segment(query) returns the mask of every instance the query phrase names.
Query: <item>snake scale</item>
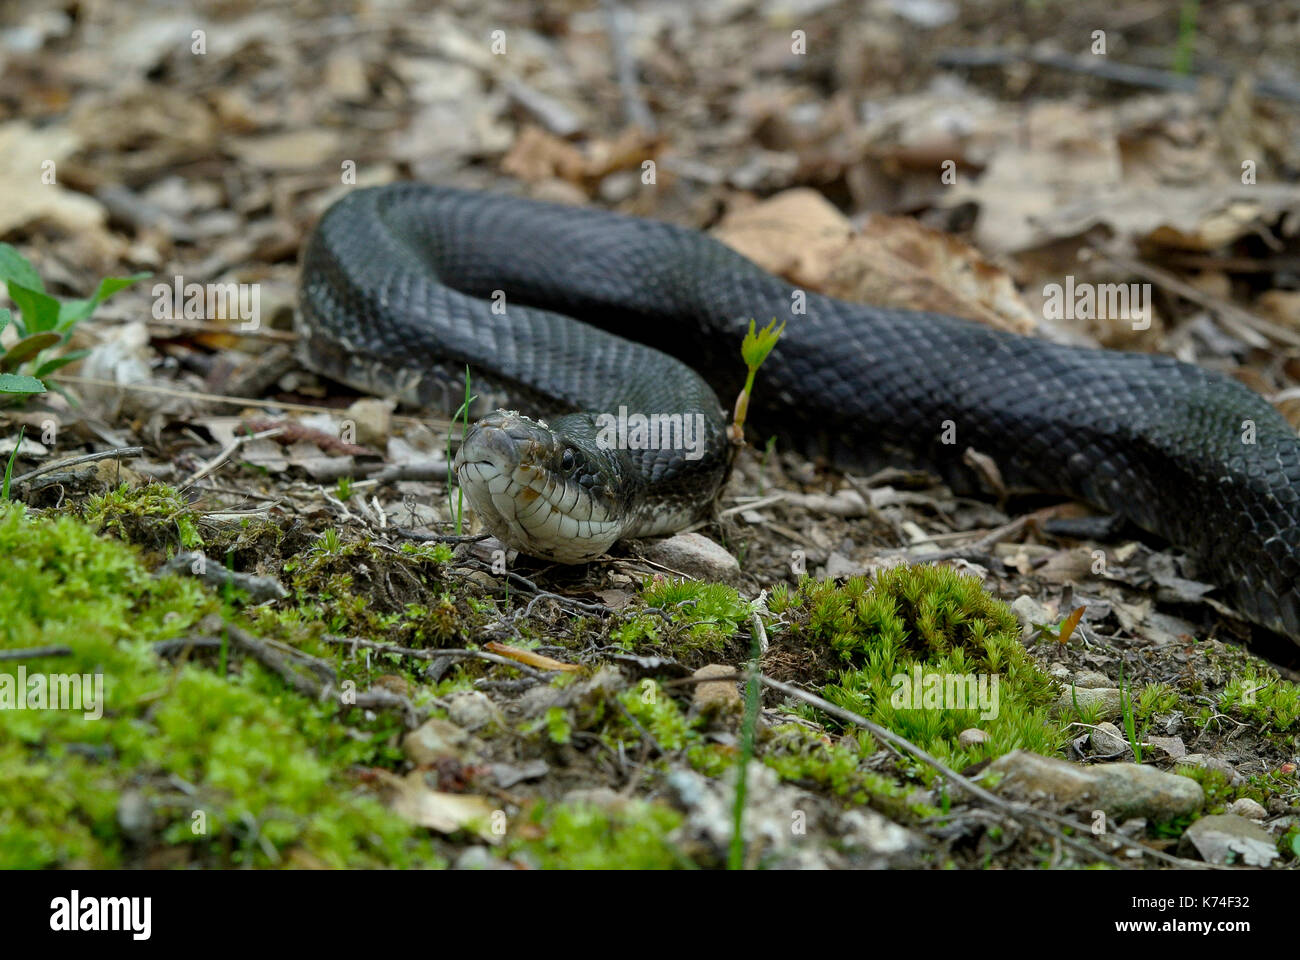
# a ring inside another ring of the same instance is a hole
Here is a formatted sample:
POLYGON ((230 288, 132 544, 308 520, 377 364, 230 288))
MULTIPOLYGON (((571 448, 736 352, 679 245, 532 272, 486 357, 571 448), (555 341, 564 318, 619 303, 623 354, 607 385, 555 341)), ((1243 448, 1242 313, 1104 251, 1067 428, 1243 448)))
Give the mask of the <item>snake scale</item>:
POLYGON ((960 492, 978 486, 962 455, 970 447, 994 459, 1008 488, 1066 495, 1089 502, 1189 551, 1198 575, 1215 583, 1245 617, 1300 639, 1300 441, 1285 419, 1264 398, 1228 377, 1163 356, 1066 346, 932 313, 880 308, 807 293, 803 313, 794 313, 795 288, 700 232, 661 222, 501 195, 413 183, 352 191, 326 211, 304 250, 301 281, 300 350, 306 366, 359 389, 451 410, 463 399, 465 366, 472 368, 475 424, 456 459, 460 483, 488 530, 527 553, 574 563, 598 555, 618 538, 676 530, 703 515, 725 476, 729 456, 725 419, 717 397, 734 397, 745 376, 738 348, 751 319, 785 318, 788 328, 761 371, 748 417, 756 430, 851 468, 900 459, 938 472, 960 492))

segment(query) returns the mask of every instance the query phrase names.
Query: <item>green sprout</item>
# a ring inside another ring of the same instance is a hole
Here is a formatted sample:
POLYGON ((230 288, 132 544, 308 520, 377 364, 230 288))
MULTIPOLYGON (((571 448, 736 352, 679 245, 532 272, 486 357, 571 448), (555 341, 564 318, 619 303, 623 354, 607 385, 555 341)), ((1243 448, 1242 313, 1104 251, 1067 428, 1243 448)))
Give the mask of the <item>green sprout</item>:
POLYGON ((767 358, 785 329, 785 322, 776 328, 776 318, 756 334, 755 321, 751 319, 748 331, 742 343, 741 352, 747 368, 747 376, 745 386, 737 398, 734 410, 731 431, 733 442, 739 443, 743 441, 743 428, 757 371, 767 358))

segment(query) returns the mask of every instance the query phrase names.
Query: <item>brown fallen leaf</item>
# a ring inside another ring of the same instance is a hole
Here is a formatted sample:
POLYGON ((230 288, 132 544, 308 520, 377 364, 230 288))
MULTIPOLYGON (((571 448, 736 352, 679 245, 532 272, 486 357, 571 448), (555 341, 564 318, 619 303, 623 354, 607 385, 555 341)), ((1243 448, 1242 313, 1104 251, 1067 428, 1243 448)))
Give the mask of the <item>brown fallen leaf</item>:
POLYGON ((565 663, 528 650, 495 642, 490 642, 485 645, 485 649, 489 651, 539 669, 568 672, 579 672, 583 669, 580 665, 565 663))
POLYGON ((442 792, 431 789, 425 784, 422 771, 415 770, 402 779, 384 770, 374 770, 374 777, 390 794, 389 805, 393 812, 409 822, 447 834, 463 830, 471 831, 490 843, 499 844, 505 836, 492 830, 492 821, 499 805, 482 796, 442 792))
POLYGON ((1071 635, 1077 626, 1086 608, 1081 606, 1071 612, 1062 623, 1058 637, 1059 642, 1064 645, 1069 641, 1071 635))

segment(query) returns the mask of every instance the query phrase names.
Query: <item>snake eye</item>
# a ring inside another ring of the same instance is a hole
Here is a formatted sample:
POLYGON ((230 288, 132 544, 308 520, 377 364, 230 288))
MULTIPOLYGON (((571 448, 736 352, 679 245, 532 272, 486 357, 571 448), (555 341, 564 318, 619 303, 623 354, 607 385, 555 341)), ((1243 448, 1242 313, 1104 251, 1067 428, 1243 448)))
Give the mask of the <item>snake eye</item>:
POLYGON ((566 472, 573 469, 575 462, 575 458, 572 449, 566 448, 561 457, 561 468, 566 472))

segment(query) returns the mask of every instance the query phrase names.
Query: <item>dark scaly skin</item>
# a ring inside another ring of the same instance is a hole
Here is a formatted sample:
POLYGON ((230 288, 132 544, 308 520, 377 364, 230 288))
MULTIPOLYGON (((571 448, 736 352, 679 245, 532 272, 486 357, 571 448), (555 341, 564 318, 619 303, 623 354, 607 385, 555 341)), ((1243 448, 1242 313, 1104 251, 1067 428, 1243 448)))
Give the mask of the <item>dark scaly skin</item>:
MULTIPOLYGON (((744 377, 737 350, 751 318, 789 320, 786 332, 760 373, 749 417, 760 437, 775 434, 856 465, 889 451, 936 470, 960 489, 973 484, 961 455, 969 447, 993 457, 1009 487, 1064 494, 1086 500, 1190 551, 1201 576, 1218 584, 1245 617, 1300 639, 1300 441, 1282 416, 1262 397, 1227 377, 1162 356, 1070 347, 1002 332, 956 318, 849 303, 808 293, 805 315, 791 315, 793 287, 696 230, 589 209, 554 206, 507 196, 406 184, 353 192, 326 213, 305 254, 302 305, 307 363, 324 373, 394 392, 397 364, 430 371, 435 357, 452 357, 451 376, 467 361, 542 414, 558 409, 606 410, 630 395, 639 409, 716 409, 681 365, 566 319, 571 316, 672 354, 702 373, 723 397, 731 398, 744 377), (508 323, 485 303, 448 290, 438 276, 465 294, 482 297, 503 289, 510 304, 529 303, 554 312, 514 310, 508 323), (941 443, 946 421, 953 421, 956 443, 941 443)), ((725 438, 710 427, 715 449, 701 466, 644 462, 639 496, 696 499, 702 511, 723 476, 725 438)), ((429 377, 413 399, 438 399, 429 377)))

